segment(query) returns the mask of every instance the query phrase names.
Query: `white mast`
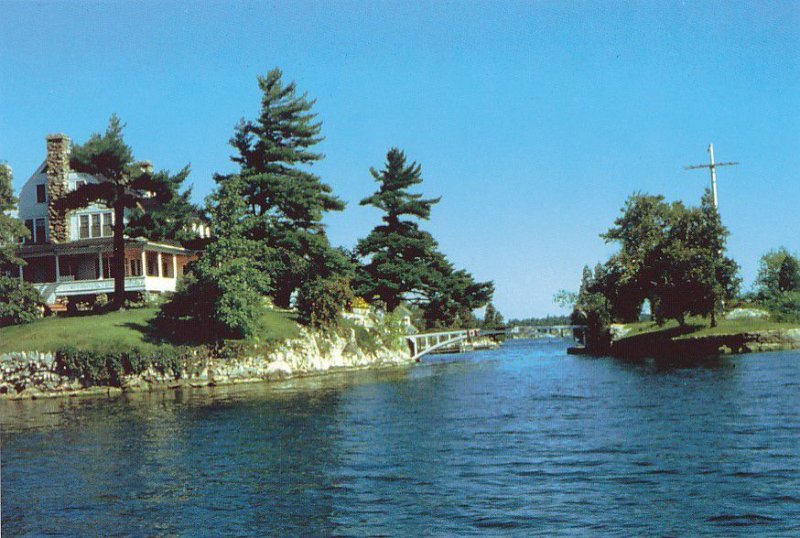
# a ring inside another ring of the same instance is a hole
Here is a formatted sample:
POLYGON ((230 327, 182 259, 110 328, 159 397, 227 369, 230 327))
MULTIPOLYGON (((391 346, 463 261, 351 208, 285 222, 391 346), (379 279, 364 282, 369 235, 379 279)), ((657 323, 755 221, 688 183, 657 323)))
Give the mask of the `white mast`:
POLYGON ((703 168, 709 168, 710 170, 711 185, 714 207, 718 209, 717 185, 716 182, 716 167, 721 166, 738 165, 738 162, 715 163, 714 158, 714 153, 713 144, 710 143, 707 150, 710 155, 710 164, 704 165, 692 165, 683 167, 687 170, 703 168))

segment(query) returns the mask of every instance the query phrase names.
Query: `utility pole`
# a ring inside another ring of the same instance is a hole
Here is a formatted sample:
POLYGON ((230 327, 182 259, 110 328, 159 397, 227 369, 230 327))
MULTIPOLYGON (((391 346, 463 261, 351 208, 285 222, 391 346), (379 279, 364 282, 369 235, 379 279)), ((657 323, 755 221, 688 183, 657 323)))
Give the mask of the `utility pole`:
POLYGON ((710 164, 702 165, 695 165, 685 166, 684 169, 687 170, 705 168, 710 168, 711 185, 714 207, 718 209, 717 187, 716 182, 716 167, 723 166, 738 165, 738 162, 715 163, 714 156, 713 144, 709 144, 707 151, 710 153, 710 164))

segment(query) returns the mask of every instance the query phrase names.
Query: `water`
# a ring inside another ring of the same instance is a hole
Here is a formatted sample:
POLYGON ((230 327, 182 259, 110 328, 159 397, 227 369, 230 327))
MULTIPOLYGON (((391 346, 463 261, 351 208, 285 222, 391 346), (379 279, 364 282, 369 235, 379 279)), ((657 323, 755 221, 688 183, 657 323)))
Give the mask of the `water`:
POLYGON ((413 368, 349 374, 280 383, 128 396, 112 400, 2 402, 2 535, 198 535, 221 536, 284 535, 437 535, 619 535, 800 535, 800 352, 752 355, 673 367, 653 363, 566 356, 564 342, 538 343, 515 341, 496 351, 433 358, 413 368))

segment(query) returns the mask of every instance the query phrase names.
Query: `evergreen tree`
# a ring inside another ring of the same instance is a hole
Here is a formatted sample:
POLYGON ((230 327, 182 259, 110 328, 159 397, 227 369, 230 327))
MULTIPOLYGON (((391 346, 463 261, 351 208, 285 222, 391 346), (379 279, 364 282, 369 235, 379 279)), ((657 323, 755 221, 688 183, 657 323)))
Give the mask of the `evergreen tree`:
POLYGON ((786 247, 779 247, 779 248, 771 250, 762 256, 759 262, 759 268, 755 284, 756 291, 761 298, 773 295, 781 291, 779 287, 779 280, 780 270, 785 259, 791 255, 786 247))
POLYGON ((372 195, 362 200, 360 205, 371 205, 383 211, 382 223, 373 229, 367 237, 358 241, 355 254, 368 260, 358 270, 355 281, 355 294, 372 299, 376 297, 386 305, 387 310, 392 311, 403 301, 421 305, 424 310, 423 316, 428 327, 470 326, 476 323, 472 311, 483 306, 491 299, 494 289, 492 282, 476 282, 468 272, 456 269, 438 250, 438 244, 429 233, 420 229, 417 220, 429 219, 432 206, 439 202, 440 198, 426 199, 420 194, 409 192, 409 188, 422 183, 421 166, 414 162, 407 164, 405 154, 395 147, 388 151, 384 170, 370 169, 371 175, 379 184, 378 190, 372 195))
POLYGON ((315 121, 316 114, 311 111, 315 101, 308 99, 306 94, 298 95, 294 81, 284 85, 280 69, 273 69, 257 81, 262 92, 261 111, 257 119, 250 121, 243 119, 236 128, 231 144, 238 152, 231 159, 240 166, 240 176, 244 184, 244 196, 248 212, 256 218, 251 230, 252 239, 263 242, 269 247, 270 259, 261 260, 275 288, 272 293, 276 304, 288 308, 293 292, 306 280, 315 277, 311 272, 312 266, 330 258, 332 249, 324 232, 323 214, 328 211, 341 211, 345 205, 320 178, 306 169, 323 158, 322 154, 313 151, 313 147, 322 140, 320 122, 315 121))
POLYGON ((778 289, 783 292, 800 291, 800 265, 795 257, 791 255, 787 255, 781 264, 778 276, 778 289))
POLYGON ((244 196, 246 184, 238 175, 214 176, 219 188, 209 197, 208 211, 212 218, 212 239, 198 261, 193 262, 170 301, 163 305, 156 322, 161 332, 174 338, 187 339, 200 335, 202 339, 214 340, 255 336, 265 309, 265 296, 270 291, 268 276, 260 261, 271 257, 263 243, 250 238, 250 231, 255 219, 248 211, 244 196))
POLYGON ((115 310, 121 308, 124 302, 125 284, 124 234, 125 230, 124 217, 126 209, 134 208, 143 201, 153 198, 160 201, 168 201, 172 195, 167 184, 151 174, 148 167, 134 161, 132 148, 124 142, 122 133, 124 126, 116 115, 112 115, 107 128, 104 134, 94 133, 85 144, 72 146, 69 166, 75 171, 89 174, 98 179, 98 183, 87 183, 68 193, 56 202, 61 209, 78 209, 99 201, 114 210, 112 272, 114 279, 114 298, 112 306, 115 310))
POLYGON ((426 220, 430 217, 431 208, 440 198, 425 199, 419 194, 408 192, 409 188, 422 182, 420 165, 413 162, 407 165, 405 154, 397 148, 391 148, 387 154, 386 166, 383 170, 370 169, 371 176, 380 184, 378 191, 361 201, 360 205, 371 205, 383 211, 382 224, 373 229, 366 238, 359 240, 356 250, 356 254, 369 259, 357 274, 355 293, 368 298, 378 297, 385 305, 388 311, 392 311, 404 300, 414 300, 426 296, 436 275, 448 269, 437 249, 438 245, 430 234, 419 229, 418 223, 405 217, 426 220))
POLYGON ((166 171, 161 171, 153 175, 153 181, 164 186, 164 190, 169 193, 165 200, 150 199, 142 201, 130 212, 125 232, 130 237, 143 237, 153 241, 175 241, 190 247, 197 247, 199 242, 197 235, 192 229, 192 225, 202 221, 202 213, 198 207, 191 202, 192 187, 184 188, 183 184, 190 172, 188 165, 175 175, 171 175, 166 171))

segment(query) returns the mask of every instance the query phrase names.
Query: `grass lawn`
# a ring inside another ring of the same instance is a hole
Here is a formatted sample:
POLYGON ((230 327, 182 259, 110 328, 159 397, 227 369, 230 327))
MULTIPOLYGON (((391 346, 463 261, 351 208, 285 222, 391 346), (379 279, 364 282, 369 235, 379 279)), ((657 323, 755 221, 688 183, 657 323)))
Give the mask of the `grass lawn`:
MULTIPOLYGON (((157 308, 141 308, 103 314, 72 317, 50 317, 29 324, 0 328, 0 353, 14 351, 51 351, 67 344, 82 349, 107 349, 154 345, 161 342, 153 336, 149 324, 157 312, 157 308)), ((259 336, 261 341, 274 341, 297 336, 299 329, 294 320, 295 316, 291 312, 277 311, 267 311, 259 336)))
POLYGON ((719 319, 717 327, 710 327, 710 320, 698 317, 689 317, 686 323, 686 327, 680 329, 676 321, 670 320, 660 327, 655 322, 641 322, 624 325, 628 332, 625 338, 648 334, 656 335, 661 332, 664 336, 671 336, 678 339, 692 337, 735 334, 758 331, 800 328, 800 323, 783 323, 760 319, 741 319, 733 320, 719 319))

